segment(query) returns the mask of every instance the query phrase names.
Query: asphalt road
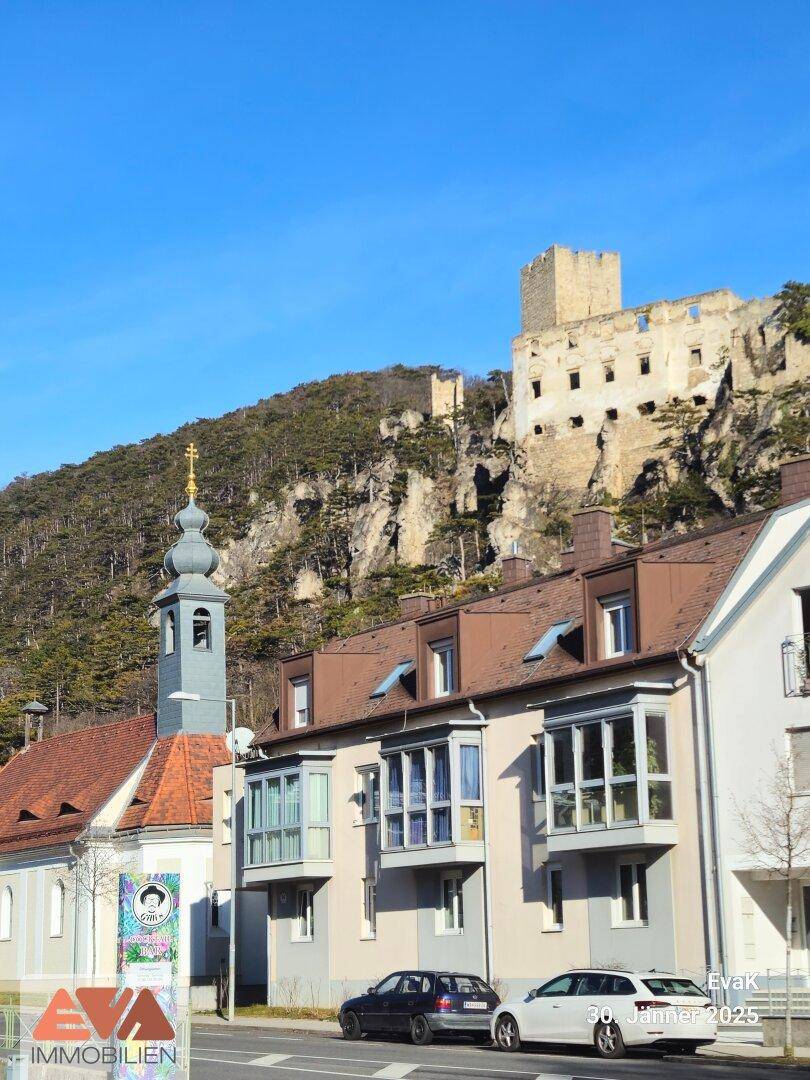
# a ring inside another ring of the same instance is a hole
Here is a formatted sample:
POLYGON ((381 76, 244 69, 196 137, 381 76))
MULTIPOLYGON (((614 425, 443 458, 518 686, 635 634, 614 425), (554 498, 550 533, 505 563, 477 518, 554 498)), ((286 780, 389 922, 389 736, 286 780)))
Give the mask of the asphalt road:
POLYGON ((489 1047, 477 1047, 468 1042, 441 1042, 422 1048, 403 1041, 366 1037, 357 1042, 346 1042, 339 1036, 294 1034, 242 1027, 233 1031, 193 1026, 190 1070, 193 1080, 242 1080, 306 1080, 310 1077, 404 1080, 545 1080, 677 1080, 735 1080, 742 1075, 745 1080, 784 1080, 786 1072, 776 1066, 748 1066, 738 1070, 733 1064, 695 1059, 688 1061, 662 1061, 660 1055, 642 1054, 614 1063, 589 1055, 543 1050, 506 1054, 489 1047))

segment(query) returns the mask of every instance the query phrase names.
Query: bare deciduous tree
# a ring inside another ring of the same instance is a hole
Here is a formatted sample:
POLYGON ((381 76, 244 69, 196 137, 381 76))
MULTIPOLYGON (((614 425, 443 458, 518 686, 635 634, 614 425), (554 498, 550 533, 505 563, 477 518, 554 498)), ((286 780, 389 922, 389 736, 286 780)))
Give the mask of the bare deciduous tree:
POLYGON ((793 881, 805 871, 810 857, 810 799, 798 792, 790 755, 781 753, 773 746, 773 771, 762 778, 756 794, 741 807, 735 798, 734 805, 743 839, 743 848, 751 859, 753 867, 785 883, 785 941, 786 975, 785 1057, 793 1058, 791 980, 793 905, 793 881))
POLYGON ((86 831, 76 846, 76 859, 74 870, 77 896, 89 905, 91 946, 91 976, 95 978, 97 962, 97 928, 99 903, 118 903, 119 874, 123 871, 119 854, 114 846, 112 829, 93 827, 86 831))

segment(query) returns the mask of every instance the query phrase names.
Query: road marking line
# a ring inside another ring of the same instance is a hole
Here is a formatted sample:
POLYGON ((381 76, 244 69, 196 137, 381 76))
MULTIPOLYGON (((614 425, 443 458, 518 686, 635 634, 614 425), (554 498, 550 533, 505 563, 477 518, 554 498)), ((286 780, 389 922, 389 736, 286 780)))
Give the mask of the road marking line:
MULTIPOLYGON (((326 1075, 322 1069, 311 1069, 285 1064, 265 1066, 270 1069, 280 1068, 286 1071, 309 1073, 315 1074, 322 1077, 326 1075)), ((219 1064, 234 1064, 242 1066, 253 1064, 235 1059, 217 1058, 209 1058, 191 1053, 191 1060, 215 1062, 219 1064)), ((335 1076, 354 1078, 358 1080, 369 1080, 370 1073, 339 1072, 332 1070, 329 1074, 330 1078, 335 1076)))
POLYGON ((388 1065, 372 1075, 376 1078, 387 1080, 402 1080, 419 1067, 417 1064, 412 1064, 395 1062, 388 1065))
POLYGON ((283 1061, 289 1060, 292 1055, 282 1054, 268 1054, 251 1059, 247 1064, 258 1066, 271 1067, 283 1061))

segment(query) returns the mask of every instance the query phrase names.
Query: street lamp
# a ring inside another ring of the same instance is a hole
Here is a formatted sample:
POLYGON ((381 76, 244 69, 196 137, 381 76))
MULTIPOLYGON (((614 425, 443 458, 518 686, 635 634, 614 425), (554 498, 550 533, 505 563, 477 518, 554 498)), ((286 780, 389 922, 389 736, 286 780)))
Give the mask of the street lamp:
POLYGON ((227 704, 230 708, 231 728, 231 857, 230 861, 231 893, 229 916, 228 1019, 231 1023, 234 1019, 235 1003, 236 959, 236 915, 237 871, 236 788, 236 698, 216 699, 208 698, 196 693, 181 691, 176 691, 168 694, 169 700, 182 701, 204 701, 227 704))

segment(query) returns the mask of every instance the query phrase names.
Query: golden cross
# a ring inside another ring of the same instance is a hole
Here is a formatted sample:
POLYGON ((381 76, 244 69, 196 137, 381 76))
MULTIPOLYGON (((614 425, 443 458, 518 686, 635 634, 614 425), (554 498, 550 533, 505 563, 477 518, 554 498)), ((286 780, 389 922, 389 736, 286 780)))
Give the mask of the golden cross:
POLYGON ((189 466, 188 479, 186 491, 190 499, 194 499, 197 492, 197 487, 195 479, 195 471, 194 466, 195 460, 199 457, 199 453, 192 441, 185 451, 184 455, 188 460, 189 466))

